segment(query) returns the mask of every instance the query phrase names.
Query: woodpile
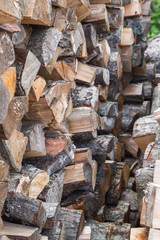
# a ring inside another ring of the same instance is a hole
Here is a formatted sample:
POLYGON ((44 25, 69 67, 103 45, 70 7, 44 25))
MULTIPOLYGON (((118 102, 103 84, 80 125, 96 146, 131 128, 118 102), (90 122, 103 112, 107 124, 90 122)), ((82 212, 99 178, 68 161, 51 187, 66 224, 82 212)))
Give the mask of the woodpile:
MULTIPOLYGON (((136 228, 139 223, 142 201, 147 183, 153 180, 153 168, 159 152, 159 100, 159 84, 155 74, 157 66, 153 60, 149 62, 145 50, 147 46, 147 34, 149 30, 149 17, 150 0, 144 2, 137 0, 34 0, 8 0, 0 2, 0 113, 0 239, 57 240, 65 239, 69 240, 132 239, 147 239, 149 227, 149 239, 156 239, 159 233, 158 216, 154 217, 154 213, 146 220, 150 205, 143 204, 142 208, 143 228, 136 228), (151 106, 152 94, 153 101, 151 106)), ((156 212, 157 207, 159 186, 156 161, 154 176, 154 183, 149 185, 147 198, 155 197, 149 203, 156 212)))

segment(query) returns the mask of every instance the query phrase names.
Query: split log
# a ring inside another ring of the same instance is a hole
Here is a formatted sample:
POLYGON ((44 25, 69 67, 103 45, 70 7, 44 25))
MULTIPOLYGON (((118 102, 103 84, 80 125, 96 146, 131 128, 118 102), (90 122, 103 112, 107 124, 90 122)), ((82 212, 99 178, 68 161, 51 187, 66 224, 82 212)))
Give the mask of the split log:
MULTIPOLYGON (((39 235, 38 228, 28 226, 17 224, 11 223, 4 221, 4 226, 2 230, 0 230, 0 236, 2 236, 6 235, 9 239, 18 240, 24 239, 28 240, 33 239, 33 240, 37 240, 39 235)), ((5 239, 3 240, 8 240, 6 239, 5 239)))
POLYGON ((120 200, 128 202, 130 206, 130 210, 132 211, 136 211, 138 210, 137 197, 137 193, 129 189, 124 189, 126 190, 122 190, 120 200))
POLYGON ((141 168, 141 164, 140 160, 135 158, 128 157, 124 159, 124 162, 128 164, 130 168, 130 175, 134 177, 136 173, 137 170, 141 168))
POLYGON ((19 193, 26 197, 33 198, 35 198, 36 200, 37 197, 42 191, 46 185, 49 181, 49 177, 48 173, 44 171, 34 167, 33 166, 28 164, 29 165, 26 165, 22 166, 21 173, 11 173, 11 182, 9 188, 9 192, 19 193))
MULTIPOLYGON (((64 15, 64 8, 62 8, 52 7, 52 25, 53 27, 58 29, 59 31, 63 33, 67 27, 67 12, 66 10, 64 15)), ((69 12, 69 10, 73 11, 70 9, 68 9, 69 12)))
POLYGON ((93 24, 89 23, 87 24, 83 24, 83 28, 86 40, 87 49, 88 53, 90 53, 96 48, 98 43, 97 34, 96 30, 93 24))
POLYGON ((25 160, 24 163, 31 164, 39 168, 40 169, 47 171, 49 175, 50 175, 55 172, 62 169, 63 168, 68 165, 73 164, 74 160, 74 155, 75 147, 69 139, 56 139, 48 138, 45 140, 46 148, 46 156, 42 157, 30 158, 25 160))
POLYGON ((133 68, 136 67, 140 66, 142 62, 141 46, 140 44, 135 44, 131 47, 133 47, 133 51, 131 52, 133 52, 132 57, 132 66, 133 68))
POLYGON ((160 147, 159 142, 153 142, 149 143, 145 151, 143 161, 143 167, 149 167, 153 168, 155 165, 155 161, 160 158, 159 157, 160 147))
POLYGON ((56 226, 52 229, 43 230, 43 232, 42 233, 48 237, 48 240, 54 239, 56 240, 65 239, 66 233, 65 225, 63 221, 58 221, 57 226, 56 226))
POLYGON ((110 33, 108 33, 105 37, 107 40, 111 49, 113 52, 117 51, 118 44, 119 46, 121 42, 122 29, 123 30, 122 26, 117 29, 112 29, 111 28, 110 33))
POLYGON ((19 95, 24 95, 28 96, 30 90, 33 82, 35 79, 40 67, 40 63, 38 59, 36 57, 31 51, 24 49, 16 48, 15 50, 16 56, 16 60, 17 78, 17 85, 16 94, 19 95), (28 73, 30 73, 29 75, 28 77, 28 73))
POLYGON ((153 115, 150 115, 142 118, 140 118, 135 122, 133 130, 133 138, 134 140, 143 152, 144 152, 146 148, 149 143, 155 141, 156 133, 159 125, 157 121, 154 119, 153 115))
POLYGON ((96 73, 95 84, 105 86, 107 85, 108 86, 110 82, 110 73, 108 69, 100 67, 95 67, 96 69, 96 73))
POLYGON ((27 48, 38 58, 44 68, 50 73, 51 73, 54 67, 58 57, 59 51, 58 45, 60 40, 62 36, 62 34, 58 29, 54 28, 51 28, 47 29, 42 29, 33 31, 30 38, 27 48))
POLYGON ((108 97, 109 86, 106 86, 98 85, 99 93, 99 100, 102 101, 107 101, 108 97))
POLYGON ((121 130, 122 118, 122 112, 119 112, 117 117, 115 119, 115 125, 113 131, 112 131, 115 136, 118 137, 121 130))
POLYGON ((5 211, 4 215, 9 219, 13 219, 15 222, 19 220, 23 222, 24 221, 33 225, 36 226, 40 227, 41 230, 46 221, 46 212, 41 201, 39 200, 34 199, 30 198, 26 198, 23 196, 17 193, 8 193, 7 199, 4 207, 5 211))
POLYGON ((39 1, 33 0, 32 0, 31 4, 27 8, 23 17, 22 24, 33 24, 38 25, 51 26, 52 22, 51 15, 52 8, 51 5, 51 1, 43 1, 37 0, 39 1), (39 12, 39 9, 41 9, 41 12, 39 12))
POLYGON ((143 91, 144 99, 147 100, 151 100, 152 99, 153 91, 153 83, 150 81, 147 81, 143 82, 143 91))
MULTIPOLYGON (((20 96, 18 97, 14 97, 8 107, 8 111, 6 116, 4 120, 0 125, 0 138, 3 139, 9 139, 13 131, 22 119, 24 115, 28 112, 28 98, 24 96, 20 96)), ((4 95, 4 92, 3 93, 4 95)))
POLYGON ((144 196, 144 190, 146 189, 147 185, 149 182, 153 182, 153 178, 154 170, 153 168, 143 168, 138 170, 137 169, 135 177, 136 183, 137 196, 138 202, 138 208, 139 212, 141 212, 142 204, 142 200, 144 196))
MULTIPOLYGON (((1 50, 2 48, 0 55, 1 66, 0 67, 0 73, 1 73, 14 63, 15 59, 15 56, 14 47, 9 35, 5 32, 2 31, 0 34, 0 38, 1 50)), ((3 10, 6 4, 4 2, 3 6, 3 10)))
POLYGON ((12 35, 12 41, 14 45, 14 46, 18 46, 22 44, 24 43, 22 42, 24 42, 26 37, 26 33, 24 28, 23 25, 19 24, 17 24, 17 27, 19 27, 19 31, 14 32, 12 35))
POLYGON ((10 1, 7 2, 7 4, 4 0, 1 2, 0 9, 0 22, 1 24, 6 23, 13 22, 15 20, 21 20, 22 18, 22 11, 21 7, 24 7, 24 1, 21 3, 14 4, 14 2, 10 0, 10 1))
POLYGON ((99 164, 103 163, 106 159, 107 153, 109 153, 113 150, 116 143, 116 137, 112 135, 100 135, 96 137, 98 138, 93 139, 93 140, 80 143, 81 142, 75 142, 76 146, 81 148, 88 147, 91 149, 92 153, 93 159, 95 159, 98 163, 99 164))
POLYGON ((31 26, 28 25, 20 25, 20 27, 22 26, 22 34, 21 32, 18 34, 15 33, 15 36, 11 35, 14 37, 11 37, 15 39, 14 40, 13 42, 16 44, 15 47, 18 48, 26 49, 29 41, 30 35, 31 37, 32 30, 33 30, 31 26))
POLYGON ((135 16, 139 15, 137 16, 141 15, 142 10, 141 5, 141 3, 137 0, 133 0, 130 4, 124 5, 125 11, 124 17, 131 17, 135 16))
POLYGON ((10 94, 10 101, 12 100, 15 94, 16 86, 16 68, 14 67, 8 67, 0 76, 7 89, 10 94))
POLYGON ((83 1, 81 0, 81 4, 82 5, 78 6, 77 11, 77 17, 79 22, 81 21, 90 15, 91 13, 90 1, 88 0, 83 0, 83 1))
POLYGON ((116 117, 115 119, 115 117, 111 117, 103 116, 104 117, 100 117, 101 124, 99 132, 102 133, 100 132, 105 133, 111 133, 115 126, 116 117))
POLYGON ((98 88, 94 86, 90 87, 82 86, 77 86, 73 92, 72 95, 73 107, 80 107, 85 106, 93 108, 96 112, 98 109, 98 102, 99 92, 98 88))
POLYGON ((40 199, 45 202, 60 203, 61 201, 63 189, 64 179, 64 170, 62 170, 55 173, 50 176, 50 180, 48 184, 45 187, 41 193, 40 192, 39 199, 40 199))
POLYGON ((61 209, 59 203, 49 203, 43 202, 43 206, 46 212, 46 215, 47 219, 44 226, 43 225, 43 229, 52 229, 57 226, 58 221, 60 216, 60 213, 61 209))
POLYGON ((123 94, 125 97, 125 102, 131 102, 140 103, 142 102, 144 98, 143 97, 143 84, 130 84, 123 90, 123 94))
POLYGON ((134 71, 133 70, 134 76, 134 82, 141 82, 145 80, 150 80, 155 78, 156 71, 155 64, 153 64, 149 62, 148 64, 147 62, 145 69, 143 70, 140 65, 140 67, 137 67, 133 69, 134 71), (144 71, 141 71, 142 70, 144 71))
POLYGON ((67 0, 51 0, 53 6, 57 6, 63 8, 67 8, 67 0))
POLYGON ((23 133, 20 132, 15 129, 14 129, 9 139, 8 140, 4 140, 0 141, 0 151, 3 158, 10 162, 11 166, 17 171, 19 172, 21 170, 22 162, 23 157, 28 140, 28 138, 26 137, 24 137, 23 133))
POLYGON ((107 8, 109 16, 109 20, 110 28, 118 28, 122 26, 123 26, 124 20, 124 7, 122 7, 111 5, 110 7, 108 4, 107 8))
POLYGON ((32 84, 32 85, 29 95, 29 101, 36 101, 38 102, 43 91, 46 85, 46 83, 45 79, 39 76, 38 75, 32 84))
POLYGON ((12 37, 15 33, 19 33, 21 30, 20 26, 17 21, 16 19, 15 21, 8 23, 6 23, 0 24, 0 29, 2 29, 13 34, 12 37))
POLYGON ((84 63, 78 62, 78 67, 76 77, 75 77, 77 82, 82 83, 80 84, 85 84, 91 86, 89 85, 94 85, 94 83, 96 75, 96 69, 91 66, 83 64, 84 63))
POLYGON ((121 47, 121 57, 123 65, 123 71, 126 72, 132 72, 132 46, 125 46, 121 47))
POLYGON ((91 188, 92 190, 92 169, 90 164, 86 163, 80 163, 78 164, 77 164, 65 167, 64 187, 63 190, 63 197, 65 197, 69 195, 71 193, 78 189, 82 188, 86 186, 91 188))
POLYGON ((23 157, 26 158, 35 157, 44 156, 46 155, 45 140, 44 136, 43 127, 41 123, 32 123, 28 124, 23 124, 21 131, 23 132, 24 136, 28 137, 28 142, 26 148, 25 153, 23 157))
POLYGON ((91 240, 91 228, 89 226, 85 226, 81 234, 78 239, 79 240, 91 240))
POLYGON ((124 144, 119 141, 118 141, 116 145, 115 146, 113 152, 114 150, 114 161, 118 162, 122 162, 121 161, 124 155, 124 144))
POLYGON ((66 231, 65 230, 65 235, 67 239, 71 239, 76 240, 80 235, 81 234, 84 227, 84 216, 83 211, 79 210, 72 210, 64 208, 61 208, 61 215, 60 220, 64 222, 65 227, 66 231))
POLYGON ((130 224, 124 223, 126 224, 110 223, 112 222, 107 223, 103 223, 92 220, 88 220, 90 221, 87 221, 87 225, 91 227, 91 239, 94 240, 101 239, 105 239, 106 237, 111 238, 116 238, 114 239, 122 238, 124 240, 128 240, 130 235, 130 231, 131 227, 130 224))
POLYGON ((131 240, 140 239, 142 239, 147 240, 148 238, 148 229, 146 228, 131 228, 131 232, 130 237, 131 240))
POLYGON ((120 135, 120 143, 121 141, 124 145, 125 146, 125 150, 129 153, 134 157, 137 158, 138 156, 139 150, 138 146, 135 142, 131 136, 132 135, 126 134, 122 134, 124 135, 120 135))
POLYGON ((112 168, 109 162, 107 161, 101 165, 98 169, 97 174, 96 184, 95 189, 95 193, 98 199, 98 205, 99 209, 103 206, 105 202, 105 198, 106 194, 109 190, 111 186, 112 172, 112 168))
POLYGON ((115 102, 108 101, 101 103, 101 104, 98 110, 98 114, 102 116, 115 117, 118 115, 118 104, 115 102))
POLYGON ((119 53, 117 52, 111 52, 110 59, 108 64, 108 68, 110 72, 110 81, 114 81, 114 82, 118 80, 121 77, 122 73, 121 58, 119 53))
POLYGON ((90 3, 93 4, 99 4, 108 3, 106 4, 110 3, 111 0, 90 0, 90 3))
POLYGON ((97 220, 99 222, 104 222, 104 220, 106 213, 106 207, 104 204, 99 210, 97 213, 95 220, 97 220))
POLYGON ((76 191, 71 194, 66 198, 62 201, 61 205, 62 207, 66 207, 68 209, 83 210, 86 218, 90 218, 94 216, 98 209, 97 199, 94 193, 87 191, 83 191, 77 190, 79 191, 76 191))
POLYGON ((127 223, 128 221, 129 207, 129 203, 128 203, 125 201, 119 201, 117 206, 115 207, 116 206, 111 206, 107 205, 106 208, 105 221, 106 222, 127 223))
POLYGON ((90 149, 88 148, 83 148, 85 149, 81 148, 78 148, 80 149, 76 149, 76 151, 74 155, 74 162, 75 164, 80 163, 86 162, 90 164, 91 166, 92 164, 92 153, 90 149))
POLYGON ((75 87, 75 83, 73 82, 57 81, 52 83, 53 82, 49 83, 48 84, 39 101, 40 102, 30 102, 29 109, 29 111, 26 116, 26 120, 37 121, 41 121, 44 125, 45 126, 56 123, 60 124, 66 117, 66 113, 69 106, 69 101, 71 96, 70 96, 72 91, 75 87))
POLYGON ((143 21, 143 18, 140 16, 138 16, 133 18, 128 17, 124 19, 124 25, 125 27, 129 27, 132 28, 134 34, 137 35, 141 35, 143 34, 145 29, 145 25, 143 21))
POLYGON ((94 26, 96 28, 97 32, 103 32, 105 33, 109 31, 109 24, 108 13, 106 7, 106 5, 104 4, 91 4, 91 13, 88 17, 83 20, 86 23, 91 22, 94 26))
POLYGON ((98 114, 92 109, 88 107, 81 107, 77 108, 74 108, 71 114, 68 118, 67 121, 68 121, 69 131, 72 134, 74 134, 74 139, 91 139, 97 136, 97 131, 99 123, 98 120, 98 114))
POLYGON ((128 27, 124 27, 122 31, 121 40, 121 46, 132 46, 135 40, 134 35, 132 29, 133 28, 128 27))

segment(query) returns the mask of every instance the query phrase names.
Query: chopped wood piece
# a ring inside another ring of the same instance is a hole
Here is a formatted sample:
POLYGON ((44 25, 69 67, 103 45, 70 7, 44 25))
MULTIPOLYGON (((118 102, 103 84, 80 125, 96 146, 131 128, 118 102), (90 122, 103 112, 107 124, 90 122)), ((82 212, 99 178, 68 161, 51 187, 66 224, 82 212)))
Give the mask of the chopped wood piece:
POLYGON ((83 20, 86 23, 91 22, 95 27, 98 32, 108 32, 109 30, 109 24, 108 13, 106 7, 106 5, 104 4, 91 4, 91 13, 88 17, 83 20))
POLYGON ((160 147, 159 142, 152 142, 150 143, 149 143, 145 151, 143 161, 143 167, 149 167, 153 168, 155 165, 156 160, 159 159, 159 155, 160 147))
MULTIPOLYGON (((12 132, 16 127, 22 119, 25 113, 26 114, 28 111, 28 98, 24 96, 17 96, 19 97, 14 97, 9 105, 8 110, 8 112, 2 124, 0 124, 0 138, 3 139, 9 139, 12 133, 12 132)), ((4 95, 4 92, 3 93, 4 95)))
POLYGON ((132 54, 133 52, 132 57, 132 67, 138 67, 140 64, 141 66, 142 58, 141 45, 139 44, 135 44, 132 46, 133 48, 132 54))
MULTIPOLYGON (((0 73, 1 73, 14 63, 15 59, 15 56, 14 47, 9 35, 5 32, 2 31, 0 34, 0 43, 1 47, 0 58, 1 65, 0 66, 0 73)), ((6 5, 4 2, 3 6, 6 5)))
POLYGON ((32 51, 39 60, 41 62, 42 66, 46 68, 49 73, 51 73, 53 69, 55 64, 58 57, 56 51, 58 47, 58 44, 62 36, 62 33, 57 29, 52 27, 52 28, 36 30, 32 32, 27 48, 32 51))
POLYGON ((83 28, 86 40, 87 49, 88 53, 91 53, 97 46, 98 42, 96 30, 94 26, 92 25, 94 24, 89 23, 87 24, 83 24, 83 28))
POLYGON ((158 240, 160 236, 160 232, 159 229, 150 228, 149 233, 148 240, 152 240, 153 239, 158 240))
POLYGON ((106 222, 114 222, 123 223, 128 222, 129 205, 130 204, 125 201, 119 201, 117 206, 115 207, 116 206, 111 206, 107 205, 106 208, 105 221, 106 222))
POLYGON ((84 227, 84 216, 83 211, 79 210, 72 210, 64 208, 61 208, 61 215, 60 220, 62 220, 64 222, 65 228, 66 229, 65 234, 66 238, 74 240, 76 240, 80 235, 81 234, 84 227))
POLYGON ((141 7, 141 2, 138 1, 140 0, 133 0, 130 4, 124 5, 125 11, 124 17, 129 17, 134 16, 141 15, 142 8, 141 7))
POLYGON ((13 38, 14 33, 18 33, 22 30, 21 29, 19 25, 16 20, 15 21, 8 23, 6 23, 0 24, 0 28, 7 31, 8 32, 12 33, 13 35, 12 36, 13 38))
POLYGON ((51 0, 53 6, 57 6, 63 8, 67 8, 67 0, 51 0))
POLYGON ((46 215, 47 219, 45 225, 44 224, 43 229, 52 229, 57 226, 58 221, 60 216, 60 213, 61 209, 59 203, 49 203, 43 202, 43 206, 46 211, 46 215))
POLYGON ((111 133, 115 126, 115 122, 116 118, 115 117, 111 117, 103 116, 104 117, 100 117, 101 124, 100 129, 100 133, 101 131, 107 133, 111 133))
POLYGON ((98 208, 96 195, 94 193, 87 191, 81 191, 79 190, 74 192, 64 199, 61 204, 63 208, 64 207, 67 207, 65 208, 70 209, 83 210, 84 212, 85 217, 90 218, 94 216, 98 208))
POLYGON ((126 72, 132 72, 132 46, 125 46, 121 47, 121 57, 123 65, 123 71, 126 72))
POLYGON ((8 218, 14 219, 16 222, 16 220, 25 221, 36 226, 40 227, 40 229, 43 227, 46 221, 46 212, 41 201, 36 199, 30 198, 26 198, 23 196, 17 193, 8 193, 7 199, 5 203, 5 208, 4 206, 5 211, 4 215, 8 218))
POLYGON ((134 35, 132 29, 133 28, 125 27, 124 27, 122 31, 121 40, 121 46, 129 46, 133 45, 133 44, 135 40, 134 35))
POLYGON ((74 155, 74 163, 80 163, 85 162, 90 163, 91 166, 92 164, 92 153, 90 149, 88 148, 83 148, 85 149, 80 148, 78 149, 76 149, 76 151, 74 155))
POLYGON ((110 3, 112 1, 110 0, 90 0, 90 3, 93 4, 97 4, 110 3))
POLYGON ((77 11, 77 15, 79 23, 81 21, 90 15, 91 13, 90 1, 88 0, 81 0, 81 4, 82 5, 78 6, 77 11))
POLYGON ((147 240, 148 238, 148 229, 146 228, 131 228, 130 240, 137 240, 135 239, 140 240, 140 239, 147 240))
POLYGON ((158 184, 159 184, 160 177, 159 176, 159 170, 160 164, 159 160, 157 160, 155 161, 154 174, 153 179, 153 183, 158 184))
POLYGON ((46 155, 45 140, 44 136, 43 127, 41 123, 32 123, 28 124, 25 124, 23 125, 21 130, 24 134, 24 136, 28 137, 28 141, 25 152, 24 157, 25 158, 35 157, 44 156, 46 155))
POLYGON ((98 85, 99 91, 99 100, 102 101, 107 101, 108 97, 109 86, 104 86, 98 85))
POLYGON ((142 168, 138 170, 137 169, 135 177, 136 183, 137 196, 138 204, 138 208, 139 212, 141 212, 142 202, 142 200, 144 196, 144 190, 146 189, 147 185, 149 182, 153 182, 153 178, 154 170, 153 168, 142 168))
POLYGON ((21 45, 25 40, 26 36, 26 32, 24 28, 21 24, 17 24, 18 28, 19 26, 19 31, 16 31, 16 32, 12 34, 12 41, 15 47, 16 46, 21 45))
POLYGON ((81 234, 78 239, 79 240, 91 240, 91 230, 90 226, 85 226, 81 234))
POLYGON ((9 189, 9 192, 12 192, 19 193, 25 196, 26 197, 34 198, 36 199, 37 197, 42 191, 46 185, 49 181, 49 177, 48 173, 33 166, 28 164, 29 165, 26 165, 22 166, 21 173, 17 174, 18 173, 11 173, 11 181, 9 189))
POLYGON ((64 179, 64 169, 60 171, 55 173, 50 176, 50 180, 48 184, 46 185, 44 189, 39 196, 39 199, 43 200, 41 201, 56 203, 60 203, 61 201, 63 189, 64 179))
POLYGON ((80 62, 78 62, 78 67, 76 77, 75 77, 77 82, 84 84, 89 85, 89 86, 94 84, 95 79, 96 75, 96 69, 91 66, 84 64, 83 64, 80 62))
POLYGON ((110 7, 108 4, 107 9, 107 10, 109 14, 110 28, 118 28, 122 26, 123 26, 124 22, 124 7, 122 7, 111 5, 110 7))
POLYGON ((137 199, 137 193, 129 189, 124 189, 126 190, 122 190, 120 200, 122 200, 128 202, 130 206, 130 210, 134 211, 138 210, 137 199))
POLYGON ((37 76, 35 80, 32 84, 32 85, 29 95, 29 101, 36 101, 38 102, 43 91, 46 85, 46 83, 45 79, 39 76, 37 76))
POLYGON ((91 165, 87 163, 80 163, 65 167, 64 187, 63 192, 63 197, 65 197, 69 195, 69 194, 82 187, 89 186, 91 186, 91 190, 92 188, 92 172, 91 165))
POLYGON ((125 101, 128 102, 134 102, 132 101, 139 103, 137 102, 142 102, 143 100, 143 84, 130 84, 123 90, 123 94, 125 97, 125 101))
POLYGON ((51 1, 37 0, 39 1, 33 0, 32 0, 31 4, 27 8, 23 17, 22 24, 33 24, 38 25, 51 26, 52 21, 51 16, 52 7, 51 6, 51 1), (38 10, 41 9, 41 11, 38 10))
POLYGON ((96 73, 95 84, 102 85, 102 86, 106 86, 106 85, 108 86, 110 82, 110 73, 108 69, 100 67, 96 67, 96 71, 97 69, 96 73))
POLYGON ((69 131, 72 134, 74 134, 74 138, 79 139, 79 138, 90 139, 97 136, 97 130, 99 122, 98 121, 98 114, 92 109, 88 107, 80 107, 78 108, 74 108, 73 111, 66 121, 68 121, 69 131))
POLYGON ((4 140, 0 141, 0 149, 2 157, 8 161, 9 161, 11 165, 15 170, 19 172, 21 170, 22 162, 23 157, 28 140, 28 138, 26 137, 24 137, 23 133, 20 132, 15 129, 14 129, 9 139, 8 140, 4 140))
POLYGON ((110 59, 108 64, 108 68, 110 72, 110 81, 114 81, 114 82, 118 80, 121 76, 122 72, 121 59, 120 54, 117 52, 111 52, 110 59))
POLYGON ((98 114, 102 116, 115 117, 118 115, 118 104, 114 102, 108 101, 102 103, 101 104, 98 110, 98 114))
POLYGON ((135 122, 133 130, 133 138, 136 143, 140 148, 144 153, 148 144, 151 142, 155 141, 156 133, 159 125, 157 121, 154 119, 153 115, 150 115, 142 118, 140 118, 135 122))
POLYGON ((97 87, 93 86, 89 87, 83 86, 77 86, 73 92, 72 95, 73 107, 78 107, 85 106, 93 108, 96 112, 98 109, 98 103, 99 91, 97 87))
POLYGON ((14 96, 16 88, 16 68, 14 67, 8 67, 0 76, 5 85, 8 90, 8 93, 9 91, 11 97, 9 98, 12 100, 14 96))
POLYGON ((32 52, 25 49, 16 48, 15 51, 16 55, 16 59, 17 77, 17 85, 16 94, 19 95, 24 95, 28 96, 30 90, 33 82, 35 79, 40 67, 40 62, 32 52))
MULTIPOLYGON (((32 239, 33 240, 37 240, 39 235, 38 230, 38 228, 28 226, 17 224, 11 223, 4 221, 4 226, 2 230, 0 230, 0 236, 4 236, 5 235, 9 238, 15 240, 19 240, 24 239, 28 240, 32 239)), ((6 240, 8 239, 3 239, 6 240)))
POLYGON ((24 5, 24 1, 21 2, 23 3, 17 2, 17 4, 16 4, 11 0, 10 0, 7 2, 3 0, 0 5, 0 24, 12 22, 15 20, 21 20, 22 16, 22 11, 21 6, 23 9, 24 5))

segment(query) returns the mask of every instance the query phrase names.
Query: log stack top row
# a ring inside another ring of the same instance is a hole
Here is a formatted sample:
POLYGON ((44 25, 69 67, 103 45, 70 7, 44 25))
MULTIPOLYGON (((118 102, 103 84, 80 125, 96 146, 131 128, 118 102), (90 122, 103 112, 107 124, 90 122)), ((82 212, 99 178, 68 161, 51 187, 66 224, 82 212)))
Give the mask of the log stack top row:
MULTIPOLYGON (((156 68, 154 63, 145 61, 144 56, 150 20, 149 11, 151 1, 127 0, 3 0, 0 4, 0 239, 57 240, 63 239, 70 240, 96 240, 115 238, 126 240, 130 238, 131 225, 136 227, 139 217, 137 204, 126 197, 130 195, 135 200, 137 196, 134 190, 134 182, 135 168, 148 140, 139 145, 139 128, 134 130, 134 141, 132 137, 133 125, 138 118, 149 114, 155 79, 156 68), (114 217, 117 211, 119 218, 114 217)), ((152 132, 155 126, 147 118, 146 122, 152 132)))

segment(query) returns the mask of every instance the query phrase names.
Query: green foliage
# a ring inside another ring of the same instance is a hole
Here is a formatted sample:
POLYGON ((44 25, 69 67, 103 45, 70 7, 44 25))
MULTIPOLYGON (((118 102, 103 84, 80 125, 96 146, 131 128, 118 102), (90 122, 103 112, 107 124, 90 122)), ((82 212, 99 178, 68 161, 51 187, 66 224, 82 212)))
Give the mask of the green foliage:
POLYGON ((151 38, 160 33, 160 0, 152 0, 151 11, 150 9, 151 17, 151 22, 150 31, 148 35, 148 39, 151 38))

